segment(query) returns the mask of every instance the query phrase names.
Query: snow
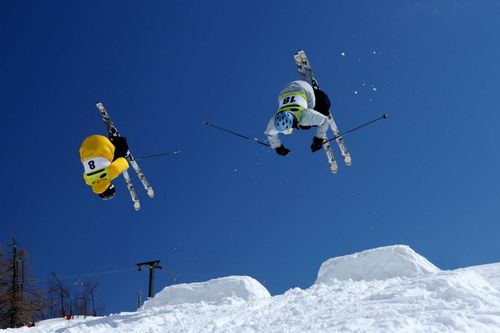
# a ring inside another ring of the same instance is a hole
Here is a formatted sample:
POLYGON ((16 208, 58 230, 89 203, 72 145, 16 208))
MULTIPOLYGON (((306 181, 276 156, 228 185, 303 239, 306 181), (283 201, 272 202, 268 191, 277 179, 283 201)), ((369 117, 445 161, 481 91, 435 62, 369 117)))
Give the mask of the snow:
POLYGON ((248 301, 251 300, 263 299, 271 297, 267 289, 256 280, 250 277, 244 276, 232 276, 211 280, 207 282, 200 283, 180 284, 167 287, 157 294, 153 299, 146 301, 140 310, 146 310, 167 305, 174 305, 188 303, 198 303, 202 302, 219 303, 223 302, 227 299, 233 298, 237 298, 248 301))
POLYGON ((6 331, 42 333, 55 332, 61 333, 148 332, 369 332, 496 332, 500 332, 500 263, 470 267, 447 271, 441 270, 407 246, 397 245, 373 249, 327 260, 320 266, 316 282, 307 289, 294 288, 280 295, 271 296, 259 282, 248 276, 231 276, 198 283, 182 284, 166 287, 136 312, 115 314, 105 317, 70 320, 54 319, 38 323, 36 327, 6 331))
POLYGON ((333 280, 383 280, 395 277, 415 277, 431 273, 439 272, 438 268, 407 246, 400 245, 383 247, 358 253, 351 255, 329 259, 321 265, 316 283, 328 283, 333 280))

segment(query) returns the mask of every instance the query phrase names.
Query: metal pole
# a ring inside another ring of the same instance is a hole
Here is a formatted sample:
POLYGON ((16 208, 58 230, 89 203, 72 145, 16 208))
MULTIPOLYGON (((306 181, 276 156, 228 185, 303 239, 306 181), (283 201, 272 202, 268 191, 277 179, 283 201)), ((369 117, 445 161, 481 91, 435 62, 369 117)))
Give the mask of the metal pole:
MULTIPOLYGON (((239 137, 244 139, 249 140, 267 147, 270 147, 270 144, 263 142, 256 138, 252 138, 234 131, 214 125, 207 122, 202 122, 205 126, 214 128, 222 131, 239 137)), ((388 114, 384 114, 378 118, 358 126, 352 129, 338 135, 333 138, 328 140, 328 142, 332 141, 342 136, 346 135, 362 128, 369 125, 382 119, 386 119, 388 118, 388 114)))
POLYGON ((248 140, 253 141, 264 146, 269 147, 271 146, 269 144, 259 140, 256 138, 252 138, 242 134, 214 125, 207 122, 203 122, 203 123, 205 126, 214 128, 225 132, 248 140))
POLYGON ((141 306, 142 302, 142 296, 143 294, 141 290, 138 290, 137 293, 137 308, 139 308, 141 306))
POLYGON ((163 156, 168 155, 176 155, 182 152, 180 151, 182 150, 178 149, 177 150, 169 152, 160 153, 146 156, 140 157, 135 158, 135 160, 142 160, 150 158, 154 158, 163 156))
POLYGON ((148 295, 148 299, 152 298, 153 288, 154 278, 153 274, 154 270, 154 266, 152 265, 150 265, 149 270, 149 284, 148 295))
POLYGON ((146 262, 135 264, 138 266, 138 270, 140 271, 142 270, 142 266, 149 266, 149 282, 148 295, 148 299, 153 297, 152 296, 153 292, 154 272, 155 269, 163 269, 161 268, 163 267, 159 266, 160 261, 159 260, 155 260, 155 261, 146 262))
POLYGON ((365 123, 347 131, 340 134, 326 141, 327 142, 329 142, 337 139, 338 138, 353 132, 371 124, 380 120, 389 118, 388 117, 388 114, 383 114, 383 115, 375 119, 365 123))

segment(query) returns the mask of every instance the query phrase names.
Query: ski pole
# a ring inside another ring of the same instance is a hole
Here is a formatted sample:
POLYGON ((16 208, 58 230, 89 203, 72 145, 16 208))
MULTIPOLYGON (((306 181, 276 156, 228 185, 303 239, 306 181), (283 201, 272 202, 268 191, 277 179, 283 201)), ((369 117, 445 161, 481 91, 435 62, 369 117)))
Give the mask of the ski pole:
POLYGON ((324 143, 332 141, 344 136, 369 125, 383 119, 387 119, 388 118, 388 114, 383 114, 383 115, 373 120, 367 122, 354 128, 335 136, 327 141, 324 143))
POLYGON ((176 155, 180 153, 182 151, 180 150, 179 149, 174 151, 161 153, 146 156, 135 158, 133 159, 138 160, 143 160, 145 159, 158 157, 168 155, 176 155))
MULTIPOLYGON (((247 136, 218 126, 207 122, 203 122, 202 124, 208 127, 211 127, 222 131, 231 134, 257 143, 267 147, 270 147, 270 145, 256 138, 252 138, 247 136)), ((378 118, 365 123, 352 129, 340 134, 331 139, 327 140, 327 142, 333 141, 334 140, 340 137, 348 134, 367 126, 382 119, 386 119, 388 118, 388 114, 383 114, 382 116, 378 117, 378 118)))
POLYGON ((207 122, 203 122, 202 124, 204 124, 206 126, 214 128, 239 137, 249 140, 267 147, 270 147, 270 145, 256 138, 252 138, 236 132, 211 124, 207 122))

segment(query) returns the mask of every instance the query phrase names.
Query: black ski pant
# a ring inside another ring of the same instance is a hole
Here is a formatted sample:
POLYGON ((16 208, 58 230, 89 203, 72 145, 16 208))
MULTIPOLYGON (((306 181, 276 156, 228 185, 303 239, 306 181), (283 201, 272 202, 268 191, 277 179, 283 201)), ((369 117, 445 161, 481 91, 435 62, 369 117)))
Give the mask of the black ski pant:
POLYGON ((331 103, 328 96, 324 91, 320 90, 314 90, 314 91, 316 102, 314 109, 315 110, 326 116, 330 116, 330 111, 331 103))

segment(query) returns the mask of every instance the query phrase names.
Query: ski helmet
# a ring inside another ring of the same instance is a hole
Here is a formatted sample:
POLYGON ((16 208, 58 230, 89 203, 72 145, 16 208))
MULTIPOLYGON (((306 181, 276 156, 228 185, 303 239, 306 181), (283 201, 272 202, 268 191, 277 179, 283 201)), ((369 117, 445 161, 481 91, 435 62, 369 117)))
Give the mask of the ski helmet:
POLYGON ((104 192, 99 194, 100 197, 104 200, 108 200, 113 199, 113 198, 115 194, 115 188, 113 184, 111 184, 104 192))
POLYGON ((288 111, 279 111, 275 116, 274 122, 275 124, 276 129, 281 132, 285 132, 289 131, 292 127, 293 125, 294 117, 292 113, 288 111))

